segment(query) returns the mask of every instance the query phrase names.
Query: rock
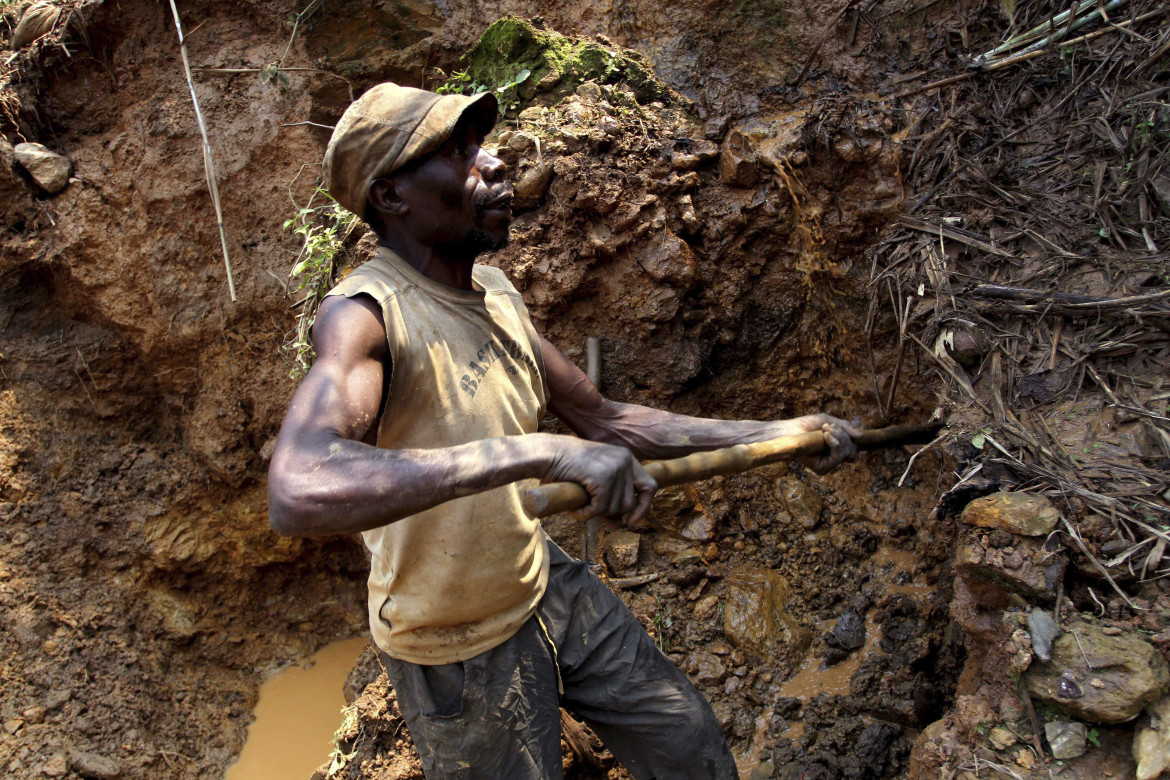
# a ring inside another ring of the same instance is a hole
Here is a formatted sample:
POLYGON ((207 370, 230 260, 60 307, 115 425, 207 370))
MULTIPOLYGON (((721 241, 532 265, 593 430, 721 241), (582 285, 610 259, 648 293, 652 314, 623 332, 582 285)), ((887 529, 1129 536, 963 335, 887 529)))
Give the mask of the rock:
POLYGON ((707 651, 699 650, 692 654, 687 663, 686 668, 696 681, 702 684, 717 684, 723 680, 727 674, 726 668, 719 657, 707 651))
POLYGON ((1133 755, 1137 765, 1136 780, 1153 780, 1170 766, 1170 697, 1164 697, 1146 709, 1150 719, 1148 725, 1135 730, 1133 745, 1133 755))
POLYGON ((832 630, 827 633, 824 638, 827 645, 843 650, 848 651, 863 647, 866 637, 866 628, 864 618, 856 612, 851 610, 845 610, 839 616, 832 630))
POLYGON ((713 616, 718 608, 719 596, 712 594, 701 598, 697 603, 696 601, 693 611, 694 616, 696 620, 706 620, 713 616))
POLYGON ((513 207, 523 209, 534 208, 539 205, 550 184, 553 172, 552 166, 538 163, 528 168, 523 172, 514 186, 513 207))
POLYGON ((1031 636, 1028 632, 1021 629, 1012 632, 1009 642, 1004 645, 1004 650, 1011 655, 1010 668, 1018 673, 1025 670, 1031 665, 1033 658, 1033 648, 1031 636))
POLYGON ((24 725, 24 721, 19 718, 12 718, 4 721, 3 726, 3 730, 10 735, 15 735, 24 725))
POLYGON ((70 760, 73 770, 85 778, 90 778, 94 780, 116 780, 122 777, 122 767, 117 761, 98 754, 80 751, 73 751, 70 755, 70 760))
POLYGON ((758 170, 754 151, 747 136, 738 130, 731 130, 725 138, 720 158, 720 178, 722 183, 728 186, 739 187, 750 187, 755 184, 758 177, 758 170))
POLYGON ((1045 723, 1044 727, 1046 739, 1052 751, 1053 757, 1058 760, 1066 760, 1078 757, 1084 754, 1086 750, 1086 724, 1075 722, 1052 721, 1045 723))
POLYGON ((636 256, 638 264, 654 281, 683 289, 689 289, 697 276, 698 266, 693 252, 687 243, 665 228, 658 236, 645 243, 636 256))
POLYGON ((1020 594, 1026 599, 1038 601, 1051 601, 1055 599, 1056 587, 1061 581, 1067 565, 1067 555, 1057 551, 1057 542, 1018 536, 1015 548, 994 548, 980 543, 978 531, 968 529, 962 536, 954 557, 956 573, 961 577, 991 583, 1006 591, 1020 594))
POLYGON ((605 538, 606 554, 606 559, 612 569, 620 576, 631 575, 636 571, 641 535, 624 529, 608 533, 605 538))
POLYGON ((1042 661, 1049 661, 1051 657, 1052 642, 1061 634, 1060 629, 1054 618, 1046 611, 1035 609, 1028 616, 1027 623, 1034 653, 1042 661))
POLYGON ((676 566, 684 566, 687 564, 697 562, 702 559, 703 551, 695 547, 690 547, 674 553, 671 559, 672 564, 676 566))
POLYGON ((1025 674, 1026 686, 1033 697, 1049 703, 1056 709, 1090 723, 1119 723, 1132 719, 1145 707, 1162 696, 1170 685, 1170 674, 1165 661, 1156 649, 1136 632, 1130 631, 1114 637, 1105 635, 1099 625, 1078 619, 1053 643, 1051 661, 1033 664, 1025 674), (1094 679, 1100 680, 1101 686, 1088 684, 1094 679))
POLYGON ((728 578, 724 614, 724 633, 734 646, 746 652, 757 652, 787 650, 803 653, 811 643, 812 633, 802 626, 784 609, 790 589, 788 583, 776 572, 765 569, 744 568, 728 578))
POLYGON ((999 751, 1003 751, 1010 747, 1018 742, 1016 735, 1004 728, 1000 727, 996 727, 991 729, 988 735, 988 739, 994 748, 999 751))
POLYGON ((353 704, 362 694, 368 685, 374 682, 383 672, 382 663, 373 645, 369 643, 363 651, 348 674, 342 686, 342 693, 348 706, 353 704))
POLYGON ((50 777, 63 777, 68 771, 68 767, 66 754, 58 752, 51 757, 41 766, 41 773, 50 777))
POLYGON ((21 143, 14 146, 14 155, 17 163, 26 170, 36 183, 49 194, 55 194, 63 190, 68 183, 72 168, 71 162, 66 158, 49 150, 41 144, 33 143, 21 143))
POLYGON ((509 135, 507 141, 508 147, 517 152, 525 152, 536 146, 537 142, 536 137, 529 133, 523 131, 519 131, 509 135))
POLYGON ((162 586, 158 586, 149 590, 146 595, 146 600, 151 612, 158 618, 167 634, 176 639, 189 641, 197 632, 197 608, 188 597, 169 590, 162 586))
POLYGON ((815 528, 819 524, 823 508, 823 499, 817 492, 793 476, 785 476, 776 481, 776 495, 785 505, 789 513, 807 529, 815 528))
POLYGON ((660 488, 654 496, 654 500, 650 515, 652 519, 662 518, 667 519, 675 517, 695 507, 696 503, 694 498, 681 486, 674 485, 660 488))
POLYGON ((890 723, 878 721, 870 724, 861 732, 857 739, 854 751, 861 766, 875 769, 874 776, 879 775, 890 759, 890 749, 892 744, 903 732, 903 727, 890 723))
POLYGON ((678 202, 679 208, 679 216, 683 223, 686 234, 691 235, 697 234, 701 228, 701 223, 695 211, 691 195, 687 194, 680 197, 678 202))
POLYGON ((39 724, 44 721, 46 713, 46 708, 39 705, 35 705, 25 709, 21 714, 26 722, 32 724, 39 724))
POLYGON ((606 135, 615 137, 621 132, 621 125, 613 116, 605 115, 598 120, 596 128, 606 135))
POLYGON ((962 511, 961 520, 970 525, 1007 531, 1022 536, 1045 536, 1053 530, 1059 519, 1059 513, 1047 498, 1037 494, 1002 492, 974 500, 962 511))
POLYGON ((710 140, 705 140, 701 139, 692 141, 691 148, 692 153, 696 155, 701 162, 706 162, 717 158, 720 154, 719 145, 710 140))
POLYGON ((13 50, 21 49, 51 31, 59 18, 61 8, 43 0, 31 5, 25 10, 12 34, 10 45, 13 50))
POLYGON ((602 95, 600 85, 595 81, 586 81, 578 86, 576 93, 583 101, 590 103, 596 103, 601 100, 602 95))
POLYGON ((726 132, 730 122, 730 117, 725 115, 710 118, 704 124, 703 129, 705 138, 713 142, 717 142, 721 140, 726 132))
POLYGON ((715 522, 706 512, 700 511, 687 519, 680 532, 683 538, 693 541, 710 541, 714 536, 715 522))

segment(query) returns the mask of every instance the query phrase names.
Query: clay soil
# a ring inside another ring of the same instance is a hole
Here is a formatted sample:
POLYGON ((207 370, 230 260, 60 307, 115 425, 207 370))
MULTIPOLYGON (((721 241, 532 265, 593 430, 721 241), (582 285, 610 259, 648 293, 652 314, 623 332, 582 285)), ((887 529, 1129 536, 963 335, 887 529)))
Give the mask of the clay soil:
MULTIPOLYGON (((896 284, 918 286, 898 248, 909 207, 945 175, 943 93, 890 101, 908 79, 965 62, 975 36, 998 37, 1009 25, 999 5, 766 2, 615 3, 605 9, 565 2, 327 4, 193 2, 179 8, 215 160, 238 301, 230 300, 196 124, 169 6, 129 0, 68 5, 55 30, 0 65, 0 152, 0 327, 0 773, 7 777, 220 778, 243 744, 260 681, 332 641, 364 633, 365 556, 357 539, 284 540, 267 529, 264 472, 294 382, 287 347, 306 293, 288 276, 302 243, 281 224, 311 202, 328 131, 354 93, 385 79, 434 87, 493 21, 511 12, 561 33, 586 36, 656 72, 664 91, 651 100, 623 81, 602 79, 526 97, 500 124, 491 140, 533 196, 516 210, 512 245, 484 260, 509 272, 543 333, 581 364, 587 337, 601 339, 601 387, 611 397, 711 417, 769 419, 823 410, 870 426, 923 421, 941 406, 968 425, 936 447, 875 451, 821 479, 795 463, 665 491, 631 543, 611 528, 602 570, 659 643, 711 700, 746 776, 888 778, 908 776, 915 739, 946 715, 956 746, 981 739, 953 705, 995 661, 959 680, 970 645, 950 616, 955 505, 938 501, 979 457, 969 439, 986 424, 929 358, 908 343, 902 288, 872 282, 886 267, 906 269, 896 284), (73 161, 70 184, 51 196, 11 162, 11 144, 35 140, 73 161), (843 652, 828 635, 845 612, 865 623, 865 646, 843 652), (660 577, 638 586, 620 580, 649 573, 660 577)), ((334 777, 421 778, 385 680, 368 652, 351 675, 334 777)), ((624 776, 603 757, 566 747, 565 770, 573 777, 624 776)), ((567 552, 580 554, 581 525, 561 516, 546 526, 567 552)), ((345 237, 349 263, 370 250, 358 231, 345 237)), ((981 492, 1018 482, 989 467, 981 492)), ((954 93, 972 105, 965 129, 980 122, 979 93, 954 93)), ((1075 606, 1089 606, 1091 580, 1076 581, 1075 606)), ((24 9, 11 2, 2 12, 7 35, 24 9)), ((1135 614, 1110 603, 1119 621, 1135 614)), ((1142 594, 1160 605, 1157 585, 1142 594)))

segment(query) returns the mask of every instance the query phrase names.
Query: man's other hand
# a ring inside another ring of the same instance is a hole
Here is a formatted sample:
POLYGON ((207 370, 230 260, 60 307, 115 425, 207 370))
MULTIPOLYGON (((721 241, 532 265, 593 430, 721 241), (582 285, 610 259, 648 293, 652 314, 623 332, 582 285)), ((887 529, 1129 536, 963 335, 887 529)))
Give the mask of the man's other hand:
POLYGON ((775 423, 769 438, 792 435, 815 431, 823 431, 829 450, 818 455, 800 458, 799 461, 822 476, 846 461, 855 461, 857 457, 857 448, 853 438, 860 434, 860 428, 842 419, 825 414, 814 414, 775 423))
POLYGON ((589 493, 590 503, 578 511, 583 520, 597 515, 621 517, 624 522, 631 523, 640 520, 648 511, 658 485, 629 450, 623 447, 594 442, 570 436, 555 436, 555 449, 544 477, 545 482, 569 481, 580 485, 589 493))

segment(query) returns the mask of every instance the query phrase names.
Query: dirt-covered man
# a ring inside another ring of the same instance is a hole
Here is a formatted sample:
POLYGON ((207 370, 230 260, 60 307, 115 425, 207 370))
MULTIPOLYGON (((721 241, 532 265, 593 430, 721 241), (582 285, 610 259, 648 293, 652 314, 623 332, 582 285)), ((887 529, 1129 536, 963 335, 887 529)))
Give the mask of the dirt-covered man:
POLYGON ((504 163, 482 146, 498 115, 494 96, 446 96, 384 83, 369 90, 344 113, 329 143, 324 164, 327 190, 344 206, 366 220, 380 238, 380 253, 341 282, 322 303, 312 332, 318 360, 294 395, 271 461, 269 492, 270 522, 280 534, 315 535, 361 532, 371 555, 369 623, 428 777, 549 779, 561 775, 559 705, 585 719, 635 778, 735 778, 733 759, 710 707, 616 597, 581 563, 564 554, 520 508, 522 481, 573 481, 587 488, 591 501, 582 514, 641 518, 657 488, 637 459, 666 457, 823 428, 831 451, 814 465, 823 471, 854 455, 853 432, 844 422, 822 415, 765 423, 698 419, 604 399, 576 366, 535 332, 520 296, 498 269, 474 263, 478 255, 508 242, 511 194, 504 163), (539 433, 537 424, 548 409, 578 436, 539 433))

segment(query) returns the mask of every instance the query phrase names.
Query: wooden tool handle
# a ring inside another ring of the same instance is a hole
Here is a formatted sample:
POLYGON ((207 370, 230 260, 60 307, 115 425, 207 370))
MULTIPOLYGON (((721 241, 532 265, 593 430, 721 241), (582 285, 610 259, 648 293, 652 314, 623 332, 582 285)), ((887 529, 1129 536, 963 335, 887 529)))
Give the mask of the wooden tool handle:
MULTIPOLYGON (((814 431, 751 444, 743 444, 717 450, 696 453, 676 459, 647 462, 643 464, 647 472, 663 487, 701 480, 715 476, 738 473, 760 466, 823 452, 826 448, 823 432, 814 431)), ((526 491, 522 498, 523 508, 532 517, 544 517, 584 506, 590 501, 587 492, 579 485, 570 481, 543 485, 526 491)), ((942 422, 920 425, 902 425, 864 431, 853 440, 861 450, 909 444, 929 443, 941 428, 942 422)))

